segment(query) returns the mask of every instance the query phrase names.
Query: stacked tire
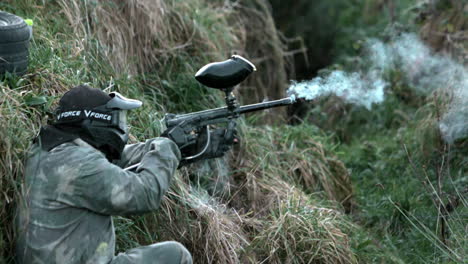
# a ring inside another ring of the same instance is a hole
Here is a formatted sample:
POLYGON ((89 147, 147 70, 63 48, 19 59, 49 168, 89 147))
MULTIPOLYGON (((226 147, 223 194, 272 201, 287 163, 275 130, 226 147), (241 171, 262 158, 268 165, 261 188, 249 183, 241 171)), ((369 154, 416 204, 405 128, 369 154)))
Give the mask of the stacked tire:
POLYGON ((19 75, 25 74, 28 66, 29 48, 29 44, 32 32, 30 28, 22 18, 6 12, 0 11, 0 76, 7 72, 19 75))

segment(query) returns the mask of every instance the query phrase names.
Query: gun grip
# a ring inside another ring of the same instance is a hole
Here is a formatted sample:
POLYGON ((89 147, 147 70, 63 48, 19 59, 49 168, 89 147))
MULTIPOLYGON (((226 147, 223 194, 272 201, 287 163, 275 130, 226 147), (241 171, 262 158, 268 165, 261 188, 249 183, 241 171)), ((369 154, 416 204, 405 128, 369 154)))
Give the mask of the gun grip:
POLYGON ((224 136, 224 140, 227 142, 232 143, 237 143, 236 141, 237 137, 235 136, 237 136, 235 132, 236 131, 235 129, 237 125, 237 124, 234 120, 230 120, 228 123, 226 130, 226 132, 224 136))

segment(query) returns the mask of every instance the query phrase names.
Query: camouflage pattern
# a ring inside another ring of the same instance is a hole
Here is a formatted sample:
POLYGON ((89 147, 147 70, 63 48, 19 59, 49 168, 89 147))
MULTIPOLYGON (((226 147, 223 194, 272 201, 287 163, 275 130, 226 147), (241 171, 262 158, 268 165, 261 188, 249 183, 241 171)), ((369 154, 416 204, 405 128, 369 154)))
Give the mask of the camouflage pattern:
POLYGON ((59 145, 47 153, 37 143, 32 146, 26 166, 25 182, 22 188, 22 198, 18 209, 16 255, 19 263, 70 263, 192 263, 190 253, 178 242, 165 242, 130 250, 115 257, 115 236, 112 215, 121 215, 140 214, 152 211, 158 208, 180 161, 180 152, 175 143, 165 138, 155 138, 145 142, 126 146, 121 160, 113 163, 109 162, 102 153, 80 139, 59 145), (122 168, 141 162, 136 171, 126 171, 122 168))

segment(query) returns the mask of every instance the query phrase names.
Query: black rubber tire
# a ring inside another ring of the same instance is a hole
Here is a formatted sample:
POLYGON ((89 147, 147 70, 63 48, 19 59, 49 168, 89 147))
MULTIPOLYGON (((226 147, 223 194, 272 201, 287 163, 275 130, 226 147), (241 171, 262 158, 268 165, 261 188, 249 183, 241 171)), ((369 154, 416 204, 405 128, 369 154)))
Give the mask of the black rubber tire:
POLYGON ((11 63, 17 61, 21 61, 27 59, 28 59, 28 51, 22 51, 24 52, 13 53, 15 54, 4 55, 0 55, 0 63, 11 63))
POLYGON ((22 52, 27 51, 29 47, 29 40, 27 40, 25 41, 13 42, 9 43, 0 43, 0 56, 5 56, 22 52))
POLYGON ((22 42, 30 39, 30 30, 28 26, 22 18, 12 14, 6 12, 0 11, 0 43, 22 42))
POLYGON ((31 32, 28 26, 22 18, 9 13, 0 11, 0 74, 7 72, 14 73, 18 75, 22 75, 26 72, 28 65, 29 41, 31 36, 31 32))
POLYGON ((28 60, 26 57, 26 59, 18 61, 5 63, 6 62, 0 62, 0 73, 10 72, 11 73, 19 75, 25 74, 28 66, 28 60))

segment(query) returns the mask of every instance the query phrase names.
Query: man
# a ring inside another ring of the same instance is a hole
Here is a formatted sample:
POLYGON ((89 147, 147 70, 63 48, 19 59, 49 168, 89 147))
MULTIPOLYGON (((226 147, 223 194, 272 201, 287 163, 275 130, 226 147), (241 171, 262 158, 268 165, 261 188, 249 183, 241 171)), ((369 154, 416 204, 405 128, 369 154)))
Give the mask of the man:
MULTIPOLYGON (((126 145, 128 138, 128 129, 126 121, 126 111, 140 107, 142 103, 137 100, 128 99, 117 93, 106 94, 100 90, 84 86, 78 86, 67 92, 61 99, 57 110, 55 123, 42 129, 30 151, 26 165, 23 198, 20 204, 17 224, 18 236, 16 252, 19 263, 158 263, 192 263, 192 258, 186 248, 177 242, 165 242, 137 248, 115 255, 115 236, 112 215, 122 215, 139 214, 150 212, 158 208, 182 157, 190 154, 181 152, 176 144, 168 138, 160 137, 148 140, 144 143, 126 145), (134 170, 124 170, 133 164, 134 170)), ((211 135, 220 147, 209 149, 206 158, 222 155, 235 140, 222 138, 223 129, 218 129, 211 135)))

